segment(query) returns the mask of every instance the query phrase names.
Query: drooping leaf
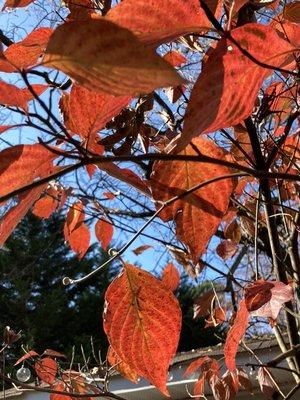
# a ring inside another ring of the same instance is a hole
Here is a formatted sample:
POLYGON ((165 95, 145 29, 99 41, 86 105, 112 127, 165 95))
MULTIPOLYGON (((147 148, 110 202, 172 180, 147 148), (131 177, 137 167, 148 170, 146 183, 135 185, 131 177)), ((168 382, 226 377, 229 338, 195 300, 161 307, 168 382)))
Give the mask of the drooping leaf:
POLYGON ((134 32, 139 38, 143 42, 157 45, 164 42, 168 42, 189 33, 196 33, 210 28, 211 25, 197 0, 168 0, 168 3, 164 0, 124 0, 108 12, 107 18, 116 23, 134 32))
POLYGON ((4 54, 6 58, 11 64, 20 69, 25 69, 36 64, 38 60, 42 55, 45 49, 49 39, 53 31, 51 28, 40 28, 31 32, 26 38, 19 42, 15 43, 8 47, 4 54))
POLYGON ((17 360, 14 365, 15 366, 19 364, 32 357, 38 356, 39 354, 33 350, 31 350, 17 360))
POLYGON ((267 399, 274 399, 275 392, 276 393, 278 393, 278 390, 275 384, 275 379, 269 371, 264 367, 260 367, 258 371, 257 377, 261 391, 265 395, 267 399))
POLYGON ((18 224, 23 218, 27 213, 36 200, 38 199, 45 188, 48 184, 45 184, 32 189, 25 192, 19 196, 19 203, 11 208, 6 213, 0 221, 0 246, 2 246, 11 234, 18 224))
POLYGON ((193 318, 196 319, 202 317, 204 317, 210 314, 213 308, 213 301, 215 297, 215 295, 214 291, 209 291, 196 299, 195 299, 193 307, 193 318))
POLYGON ((216 400, 230 400, 231 398, 231 394, 229 390, 229 388, 227 384, 223 379, 218 376, 214 374, 214 375, 211 376, 209 380, 209 384, 212 390, 213 398, 216 400))
POLYGON ((120 359, 134 369, 139 376, 143 376, 165 394, 169 395, 166 387, 167 375, 169 364, 177 349, 181 324, 181 311, 177 300, 170 290, 165 287, 163 283, 149 273, 127 263, 123 272, 110 284, 105 295, 104 328, 111 345, 120 359))
POLYGON ((136 96, 142 93, 148 93, 160 87, 175 86, 182 84, 183 80, 170 65, 156 54, 153 49, 147 48, 128 30, 127 30, 103 18, 98 20, 74 22, 66 22, 55 30, 49 41, 43 63, 47 66, 56 68, 66 73, 80 84, 90 90, 96 90, 116 96, 128 95, 136 96))
MULTIPOLYGON (((183 132, 180 137, 176 139, 176 145, 177 151, 181 151, 194 137, 204 133, 214 132, 219 129, 236 125, 250 115, 259 90, 265 78, 271 74, 272 70, 259 66, 242 53, 230 40, 224 38, 219 41, 217 46, 210 55, 192 91, 190 100, 187 108, 183 132)), ((280 38, 275 30, 269 26, 257 24, 247 24, 231 31, 233 37, 243 49, 249 52, 257 61, 277 67, 284 67, 295 46, 280 38)))
MULTIPOLYGON (((15 86, 16 85, 9 84, 3 81, 0 81, 0 104, 5 105, 3 106, 19 107, 23 109, 26 113, 28 110, 28 102, 34 99, 34 97, 26 87, 21 89, 15 86)), ((36 84, 37 85, 31 85, 33 89, 38 96, 42 94, 49 86, 36 84)))
POLYGON ((106 250, 110 243, 112 239, 114 230, 113 225, 107 221, 103 219, 100 219, 96 222, 95 227, 95 234, 99 242, 101 242, 102 246, 103 249, 106 250))
MULTIPOLYGON (((192 259, 195 264, 198 262, 200 256, 205 252, 207 244, 216 231, 221 221, 227 210, 231 193, 233 189, 233 179, 224 179, 217 182, 212 183, 185 196, 176 201, 171 205, 166 207, 159 215, 164 221, 175 220, 177 238, 187 245, 190 251, 192 259)), ((229 174, 230 170, 226 167, 209 164, 185 161, 159 161, 154 163, 151 179, 151 184, 153 196, 155 200, 166 201, 187 191, 199 184, 219 176, 229 174)), ((180 154, 185 155, 197 155, 197 150, 203 154, 218 159, 224 159, 225 155, 223 150, 207 139, 198 138, 193 141, 194 148, 190 145, 180 154)))
POLYGON ((74 84, 70 93, 61 104, 66 127, 73 133, 80 135, 84 139, 89 140, 94 138, 96 133, 101 129, 129 103, 130 97, 127 96, 117 97, 88 90, 81 86, 74 84))
MULTIPOLYGON (((284 303, 293 300, 293 290, 291 286, 277 281, 269 282, 274 286, 268 289, 264 289, 266 287, 267 283, 264 281, 259 284, 260 288, 261 286, 262 294, 260 298, 259 296, 260 301, 254 302, 254 306, 251 307, 251 316, 256 316, 270 318, 276 320, 279 312, 284 303), (263 304, 260 308, 256 308, 259 304, 263 304), (271 298, 269 295, 268 290, 271 292, 271 298)), ((249 300, 247 304, 248 305, 252 303, 249 300)), ((253 285, 257 286, 257 282, 253 285)), ((255 289, 259 289, 259 287, 255 287, 255 289)), ((249 292, 249 286, 248 288, 248 294, 249 292)), ((251 292, 251 286, 250 288, 250 294, 251 292)))
POLYGON ((249 314, 246 306, 244 298, 240 303, 234 322, 227 335, 226 341, 224 347, 225 363, 229 371, 234 371, 236 368, 236 363, 235 359, 239 344, 243 337, 245 333, 248 326, 249 314))
POLYGON ((90 241, 90 234, 88 226, 84 223, 85 215, 82 202, 78 201, 72 205, 68 212, 66 220, 64 226, 64 235, 65 239, 69 244, 73 251, 76 252, 79 258, 83 258, 89 247, 90 241))
POLYGON ((56 375, 58 367, 56 361, 51 358, 47 357, 36 361, 35 366, 35 370, 39 378, 43 381, 49 384, 52 384, 55 380, 56 375))
POLYGON ((204 356, 192 361, 184 373, 184 377, 188 376, 192 374, 193 374, 200 369, 201 369, 202 374, 204 372, 210 372, 210 375, 214 374, 219 375, 219 370, 220 368, 218 362, 214 359, 207 356, 204 356))
POLYGON ((114 351, 110 345, 107 356, 108 363, 125 378, 133 382, 133 383, 137 383, 138 381, 138 376, 136 372, 127 364, 120 359, 114 351))
POLYGON ((167 264, 163 270, 162 277, 162 281, 165 286, 172 291, 174 291, 178 288, 180 281, 180 275, 178 269, 174 266, 175 265, 171 262, 167 264))

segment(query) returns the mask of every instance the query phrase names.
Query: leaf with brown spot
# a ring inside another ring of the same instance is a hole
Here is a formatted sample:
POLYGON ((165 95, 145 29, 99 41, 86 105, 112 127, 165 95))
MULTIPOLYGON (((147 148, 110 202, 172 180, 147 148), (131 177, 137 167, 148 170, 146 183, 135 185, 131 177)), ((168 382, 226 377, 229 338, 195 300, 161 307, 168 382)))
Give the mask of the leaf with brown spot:
POLYGON ((95 227, 95 234, 99 242, 101 242, 102 246, 103 249, 106 250, 110 243, 112 239, 114 230, 113 225, 107 221, 102 219, 100 219, 96 222, 95 227))
POLYGON ((109 350, 108 348, 107 360, 112 367, 121 374, 124 378, 129 380, 133 382, 134 383, 138 383, 138 375, 129 365, 122 361, 121 360, 114 351, 110 345, 109 350))
POLYGON ((104 329, 111 345, 118 356, 123 361, 139 375, 147 379, 163 393, 168 396, 166 384, 169 364, 176 351, 181 327, 181 311, 177 300, 173 293, 165 287, 163 283, 149 273, 127 263, 122 272, 110 285, 105 293, 104 329))
MULTIPOLYGON (((224 38, 219 41, 217 46, 210 55, 192 91, 185 117, 183 132, 175 141, 172 146, 179 153, 195 136, 238 124, 251 114, 259 90, 264 80, 272 73, 271 69, 264 68, 256 64, 243 54, 230 40, 224 38)), ((284 67, 295 47, 288 42, 280 38, 275 30, 269 26, 253 23, 249 23, 230 32, 233 38, 249 53, 259 61, 277 67, 284 67)))
MULTIPOLYGON (((159 215, 164 221, 175 220, 176 224, 176 234, 178 239, 188 246, 193 261, 196 265, 200 256, 205 252, 209 241, 216 231, 221 221, 227 210, 231 193, 233 189, 233 180, 230 178, 211 183, 204 187, 194 191, 174 202, 163 210, 159 215)), ((167 201, 176 196, 182 196, 185 191, 189 190, 202 183, 220 176, 229 174, 232 172, 226 167, 213 164, 171 160, 167 162, 161 161, 154 162, 153 171, 151 178, 151 183, 153 198, 158 201, 163 202, 167 201)), ((216 159, 225 159, 225 151, 208 140, 203 138, 198 138, 193 141, 194 148, 190 145, 180 154, 185 155, 197 155, 195 148, 204 155, 212 157, 216 159)))
POLYGON ((46 66, 57 68, 76 80, 79 84, 90 90, 105 92, 115 96, 130 95, 134 97, 144 93, 148 93, 158 88, 170 86, 176 86, 185 82, 170 65, 155 53, 153 49, 145 47, 129 30, 122 28, 106 19, 102 18, 98 20, 67 22, 59 26, 54 32, 49 41, 43 63, 46 66))
POLYGON ((20 69, 25 69, 36 64, 38 60, 43 54, 49 39, 53 31, 51 28, 40 28, 31 32, 26 38, 19 42, 15 43, 8 47, 4 54, 7 60, 14 66, 20 69))
POLYGON ((180 283, 180 275, 178 269, 174 266, 175 265, 171 262, 167 264, 163 270, 162 277, 162 281, 165 286, 172 291, 175 291, 178 287, 180 283))

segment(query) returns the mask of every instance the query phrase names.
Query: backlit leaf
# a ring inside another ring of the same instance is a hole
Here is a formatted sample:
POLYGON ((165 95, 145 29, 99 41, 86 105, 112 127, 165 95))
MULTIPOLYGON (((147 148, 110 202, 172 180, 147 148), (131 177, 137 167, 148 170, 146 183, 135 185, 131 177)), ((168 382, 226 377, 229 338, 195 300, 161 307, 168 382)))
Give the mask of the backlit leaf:
POLYGON ((171 64, 172 66, 177 67, 181 66, 183 64, 188 61, 187 60, 186 57, 181 54, 180 52, 174 51, 170 51, 164 55, 163 58, 171 64))
POLYGON ((168 392, 166 387, 167 375, 169 364, 177 349, 181 324, 181 311, 177 300, 170 290, 165 287, 163 283, 149 273, 127 263, 122 273, 110 284, 105 295, 104 328, 110 343, 114 350, 121 359, 137 372, 138 376, 143 376, 167 396, 168 392))
MULTIPOLYGON (((28 109, 28 102, 34 99, 34 97, 26 87, 21 89, 15 86, 16 85, 9 84, 3 81, 0 81, 0 104, 6 106, 19 107, 23 109, 26 113, 28 109)), ((43 85, 39 85, 37 84, 32 86, 33 89, 38 96, 42 94, 49 86, 43 85)))
POLYGON ((107 94, 103 94, 93 91, 88 90, 81 86, 74 84, 69 95, 66 96, 65 101, 61 102, 66 127, 73 133, 80 135, 84 139, 88 140, 94 138, 96 133, 101 129, 126 106, 127 106, 130 100, 129 96, 115 97, 107 94))
MULTIPOLYGON (((238 124, 251 114, 259 89, 264 81, 273 71, 257 65, 242 53, 232 42, 224 38, 219 41, 217 46, 210 55, 192 91, 185 118, 183 133, 176 141, 177 152, 183 149, 195 136, 238 124)), ((283 67, 294 48, 289 42, 281 39, 272 27, 258 24, 247 24, 231 31, 231 35, 238 41, 240 45, 259 61, 277 67, 283 67)))
POLYGON ((169 64, 157 55, 153 49, 144 47, 130 31, 102 18, 103 19, 78 22, 66 22, 55 30, 49 41, 44 59, 45 65, 59 69, 73 78, 81 85, 90 90, 97 90, 116 96, 129 95, 136 96, 142 93, 147 93, 161 87, 174 86, 180 85, 184 81, 169 64))
POLYGON ((236 363, 235 359, 239 344, 243 337, 245 333, 248 326, 249 315, 244 298, 240 303, 234 322, 227 335, 226 341, 224 347, 225 363, 229 371, 234 371, 236 368, 236 363))
POLYGON ((5 4, 4 5, 2 10, 4 10, 6 8, 20 8, 28 6, 28 5, 34 1, 35 0, 6 0, 5 4))
POLYGON ((285 5, 283 15, 286 20, 297 23, 300 23, 300 1, 295 1, 291 3, 285 5))
POLYGON ((40 360, 36 361, 35 366, 35 370, 39 378, 43 381, 47 383, 52 384, 55 380, 56 375, 57 371, 57 365, 56 361, 50 358, 46 357, 47 358, 43 358, 40 360))
MULTIPOLYGON (((232 179, 224 179, 201 188, 176 201, 171 205, 167 207, 160 213, 160 217, 165 221, 174 219, 176 223, 176 230, 177 238, 187 245, 189 249, 194 263, 198 262, 200 256, 205 252, 207 244, 215 232, 227 210, 231 193, 233 189, 233 183, 232 179)), ((230 170, 226 167, 211 164, 183 161, 159 161, 154 163, 151 179, 151 185, 154 199, 160 201, 166 201, 176 196, 181 195, 187 190, 191 189, 197 185, 221 175, 229 174, 230 170)), ((225 155, 223 150, 210 141, 202 138, 198 138, 193 141, 193 145, 203 154, 218 159, 224 159, 225 155)), ((197 151, 190 145, 180 154, 185 155, 197 155, 197 151)))
POLYGON ((10 45, 4 53, 4 55, 9 62, 16 67, 20 69, 25 69, 36 64, 39 58, 43 53, 45 49, 49 39, 53 31, 49 28, 40 28, 31 32, 26 38, 19 42, 10 45))
POLYGON ((141 41, 151 44, 157 44, 171 41, 179 37, 189 33, 197 33, 209 28, 211 25, 197 0, 168 0, 168 3, 164 0, 124 0, 108 12, 107 17, 112 21, 132 31, 138 36, 141 41))
POLYGON ((120 359, 114 351, 110 345, 107 356, 108 363, 125 378, 133 382, 133 383, 137 383, 138 381, 138 376, 136 372, 127 364, 120 359))
POLYGON ((113 234, 114 229, 112 224, 105 220, 101 219, 100 219, 96 222, 95 227, 95 234, 97 238, 101 243, 104 250, 106 250, 112 240, 113 234))
POLYGON ((52 187, 50 187, 46 192, 44 196, 39 199, 34 205, 33 210, 32 208, 32 213, 40 218, 45 218, 45 219, 49 218, 52 213, 59 207, 63 206, 63 192, 62 190, 58 190, 52 187))
POLYGON ((180 281, 180 275, 178 269, 174 266, 175 265, 171 262, 167 264, 163 270, 162 277, 162 281, 165 286, 172 291, 174 291, 178 288, 180 281))

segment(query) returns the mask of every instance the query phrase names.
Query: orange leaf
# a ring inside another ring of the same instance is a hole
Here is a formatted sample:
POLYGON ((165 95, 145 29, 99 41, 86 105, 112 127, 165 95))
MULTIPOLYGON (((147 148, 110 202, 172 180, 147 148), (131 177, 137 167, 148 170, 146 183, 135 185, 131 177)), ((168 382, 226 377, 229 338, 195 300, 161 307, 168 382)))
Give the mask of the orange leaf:
POLYGON ((130 100, 129 96, 115 97, 107 94, 103 94, 88 90, 81 86, 74 84, 70 93, 61 104, 66 127, 73 133, 79 134, 82 139, 93 139, 96 133, 101 129, 114 117, 119 114, 122 109, 127 106, 130 100))
POLYGON ((152 248, 152 246, 148 245, 144 245, 140 246, 133 250, 133 253, 138 256, 139 255, 143 253, 145 251, 150 248, 152 248))
POLYGON ((136 96, 142 93, 148 93, 160 87, 180 85, 184 81, 169 64, 157 55, 153 49, 147 48, 129 31, 103 18, 98 20, 67 22, 57 28, 54 32, 49 41, 44 60, 45 65, 59 69, 73 78, 80 84, 90 90, 96 90, 117 96, 128 95, 136 96))
POLYGON ((83 258, 87 251, 89 247, 90 241, 90 234, 88 226, 84 223, 81 223, 76 229, 71 232, 67 239, 70 246, 73 251, 77 253, 77 254, 80 259, 83 258))
MULTIPOLYGON (((28 112, 28 102, 34 99, 34 96, 30 93, 28 89, 26 88, 21 89, 15 86, 16 85, 9 84, 3 81, 0 81, 0 104, 6 106, 19 107, 23 109, 24 111, 28 112)), ((37 95, 41 95, 49 86, 43 85, 32 85, 33 90, 35 91, 37 95)))
MULTIPOLYGON (((256 64, 243 54, 233 43, 224 38, 219 41, 217 46, 210 55, 192 91, 190 100, 187 108, 183 132, 180 137, 176 139, 176 145, 177 151, 181 151, 194 137, 204 133, 213 132, 219 129, 232 126, 241 122, 250 115, 259 90, 265 78, 273 72, 256 64)), ((250 23, 231 31, 231 34, 240 45, 259 61, 277 67, 282 67, 288 59, 289 55, 294 49, 290 42, 280 39, 273 27, 250 23)))
POLYGON ((17 127, 14 125, 3 125, 1 126, 0 127, 0 134, 6 132, 8 130, 17 127))
POLYGON ((55 380, 56 375, 57 371, 57 365, 56 361, 52 359, 47 357, 40 360, 36 361, 35 366, 35 370, 39 378, 43 381, 47 383, 52 384, 55 380))
POLYGON ((0 246, 2 246, 13 231, 22 218, 26 215, 30 208, 39 197, 47 185, 48 184, 44 184, 25 192, 19 196, 19 203, 11 208, 9 210, 6 214, 2 217, 0 225, 0 246))
MULTIPOLYGON (((216 231, 221 221, 227 210, 231 193, 233 189, 233 179, 224 179, 199 189, 176 201, 171 205, 167 207, 160 213, 160 217, 165 221, 174 219, 176 223, 176 230, 177 238, 189 247, 193 262, 196 264, 200 256, 205 252, 207 244, 216 231)), ((175 160, 166 162, 162 161, 155 162, 153 168, 153 173, 151 177, 151 184, 154 200, 166 201, 176 196, 181 195, 186 191, 208 180, 224 175, 229 174, 231 171, 226 167, 210 164, 175 160)), ((218 159, 224 159, 225 155, 224 150, 218 147, 212 142, 202 138, 198 138, 193 141, 193 145, 203 154, 218 159)), ((190 145, 180 154, 185 155, 197 155, 197 151, 190 145)))
MULTIPOLYGON (((75 399, 67 395, 60 394, 54 393, 50 393, 50 400, 71 400, 75 399)), ((68 389, 68 388, 65 383, 60 381, 53 386, 52 389, 58 391, 67 391, 68 389)))
POLYGON ((227 335, 226 341, 224 347, 225 363, 229 371, 234 371, 236 368, 236 364, 235 359, 239 344, 245 333, 248 325, 249 315, 244 298, 240 303, 233 325, 229 331, 227 335))
POLYGON ((172 66, 177 67, 178 67, 187 62, 187 61, 186 57, 181 54, 180 52, 174 51, 170 51, 164 55, 163 58, 171 64, 172 66))
POLYGON ((164 286, 162 282, 149 273, 127 263, 122 273, 110 284, 105 295, 104 328, 110 343, 117 355, 139 375, 145 377, 163 393, 168 396, 166 384, 169 364, 177 349, 181 324, 181 311, 177 300, 173 293, 164 286))
POLYGON ((37 201, 34 205, 33 210, 32 208, 32 213, 40 218, 45 218, 45 219, 49 218, 52 213, 60 206, 62 206, 63 201, 62 190, 58 190, 52 187, 50 187, 46 192, 44 196, 37 201))
POLYGON ((108 350, 107 359, 110 365, 114 367, 114 369, 120 373, 124 378, 129 380, 133 382, 133 383, 137 383, 138 381, 138 376, 136 372, 127 364, 120 359, 114 351, 111 346, 110 346, 108 350))
POLYGON ((186 34, 200 32, 205 29, 209 29, 211 25, 197 0, 168 0, 168 3, 164 0, 124 0, 106 14, 108 19, 134 32, 139 38, 143 42, 157 45, 164 42, 168 42, 186 34))
POLYGON ((175 291, 179 285, 180 281, 180 275, 178 270, 174 265, 173 263, 168 263, 164 269, 163 272, 162 277, 162 281, 165 286, 172 291, 175 291))
POLYGON ((39 58, 43 53, 45 49, 51 34, 52 34, 53 30, 49 28, 39 28, 30 33, 26 38, 19 42, 10 45, 4 53, 4 55, 9 62, 16 67, 20 69, 25 69, 36 64, 39 58))
POLYGON ((6 1, 2 9, 3 11, 6 8, 19 8, 28 6, 28 5, 34 1, 35 0, 6 0, 6 1))
POLYGON ((21 363, 22 361, 23 363, 26 359, 40 355, 33 350, 32 350, 28 352, 16 361, 14 365, 15 366, 21 363))
POLYGON ((95 225, 95 234, 97 238, 102 244, 102 249, 106 250, 110 243, 112 239, 113 235, 113 225, 108 222, 105 220, 99 219, 95 225))

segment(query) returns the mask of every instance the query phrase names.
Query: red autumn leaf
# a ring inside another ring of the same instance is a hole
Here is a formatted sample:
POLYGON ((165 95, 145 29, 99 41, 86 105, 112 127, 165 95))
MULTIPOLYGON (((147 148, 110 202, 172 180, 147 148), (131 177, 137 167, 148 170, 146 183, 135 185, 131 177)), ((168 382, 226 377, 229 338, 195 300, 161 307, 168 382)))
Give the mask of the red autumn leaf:
POLYGON ((177 86, 184 81, 169 64, 157 55, 153 49, 146 47, 129 31, 105 19, 66 22, 55 30, 49 41, 43 63, 47 66, 56 68, 66 73, 80 84, 90 90, 95 90, 108 93, 115 96, 129 95, 136 96, 142 93, 148 93, 158 88, 170 86, 177 86), (118 43, 118 46, 112 46, 111 43, 118 43), (81 42, 84 35, 85 41, 81 42))
POLYGON ((171 291, 166 288, 161 281, 157 279, 149 273, 127 263, 122 273, 109 286, 105 294, 104 329, 111 345, 118 356, 141 376, 147 379, 163 393, 168 396, 166 384, 169 364, 177 349, 181 324, 181 311, 177 300, 171 291))
POLYGON ((300 3, 299 1, 295 1, 288 4, 285 4, 283 13, 284 19, 288 20, 288 21, 296 23, 300 23, 300 3))
POLYGON ((50 216, 55 210, 63 205, 63 195, 62 190, 58 190, 52 187, 50 187, 46 192, 44 196, 39 199, 34 205, 33 210, 32 208, 32 213, 40 218, 44 218, 46 219, 50 217, 50 216))
POLYGON ((103 170, 109 174, 111 176, 121 181, 122 181, 135 188, 147 196, 151 197, 151 193, 148 186, 146 181, 142 180, 137 174, 127 168, 121 168, 115 164, 111 162, 112 163, 101 163, 97 164, 99 168, 103 170))
POLYGON ((116 23, 134 32, 139 38, 143 42, 157 45, 164 42, 168 42, 186 34, 200 32, 209 29, 211 25, 197 0, 168 0, 167 4, 165 0, 124 0, 108 12, 107 18, 116 23))
POLYGON ((18 8, 25 7, 32 3, 35 0, 6 0, 6 1, 2 9, 3 11, 6 8, 18 8))
POLYGON ((4 55, 9 62, 16 67, 20 69, 25 69, 36 64, 38 60, 41 56, 45 49, 51 34, 53 32, 51 28, 40 28, 31 32, 26 38, 19 42, 10 45, 4 53, 4 55))
POLYGON ((38 356, 39 354, 33 350, 32 350, 28 352, 16 361, 14 365, 15 366, 19 364, 32 357, 38 356))
POLYGON ((43 352, 42 356, 46 356, 58 358, 67 358, 64 354, 51 349, 47 349, 43 352))
POLYGON ((64 117, 66 127, 73 133, 80 135, 80 137, 87 140, 87 147, 89 144, 89 140, 93 140, 97 132, 105 126, 107 122, 120 113, 123 108, 127 106, 130 100, 128 96, 117 97, 88 90, 81 86, 74 84, 72 87, 70 94, 64 95, 64 101, 61 102, 61 107, 64 117))
POLYGON ((174 265, 174 264, 170 262, 165 267, 162 274, 162 282, 166 287, 172 291, 174 291, 178 288, 180 281, 180 275, 178 270, 174 265))
POLYGON ((205 356, 199 358, 192 362, 191 363, 186 370, 183 375, 185 377, 190 375, 193 374, 200 369, 201 369, 201 373, 208 373, 209 377, 216 375, 218 376, 219 374, 220 367, 217 360, 214 359, 207 356, 205 356))
POLYGON ((216 249, 217 254, 224 260, 226 260, 233 257, 237 251, 238 249, 238 245, 230 240, 222 240, 219 244, 216 249))
POLYGON ((32 189, 25 192, 19 196, 19 203, 11 208, 6 213, 2 218, 0 222, 0 246, 2 246, 11 234, 15 228, 27 213, 36 200, 38 199, 45 188, 48 184, 45 184, 32 189))
POLYGON ((231 398, 230 388, 224 380, 215 374, 211 376, 209 380, 209 384, 212 390, 213 398, 216 400, 230 400, 231 398))
POLYGON ((199 297, 194 301, 193 310, 193 318, 196 319, 200 317, 204 317, 211 313, 211 312, 213 308, 213 301, 215 297, 215 293, 212 291, 210 291, 199 297))
POLYGON ((275 379, 272 375, 266 368, 262 367, 260 367, 258 371, 257 377, 261 391, 265 395, 267 399, 274 399, 275 392, 276 393, 278 393, 278 390, 275 384, 275 379))
POLYGON ((43 381, 47 383, 52 384, 55 380, 56 375, 58 366, 57 365, 56 361, 49 357, 36 361, 35 366, 35 370, 37 374, 38 377, 43 381))
MULTIPOLYGON (((233 189, 233 179, 223 179, 196 190, 181 198, 165 208, 159 215, 164 221, 175 220, 176 224, 176 232, 177 238, 187 245, 190 251, 192 259, 195 264, 198 262, 199 258, 205 251, 208 243, 216 231, 221 221, 227 210, 231 193, 233 189)), ((185 161, 181 160, 179 161, 174 160, 166 162, 162 161, 155 162, 153 166, 153 172, 151 178, 151 186, 154 199, 165 202, 176 196, 181 195, 187 190, 191 189, 197 185, 220 176, 230 174, 231 171, 226 167, 211 164, 185 161)), ((224 150, 217 146, 209 140, 202 138, 198 138, 193 141, 193 148, 190 144, 181 154, 184 155, 197 155, 195 148, 204 155, 219 159, 224 159, 225 155, 224 150)))
MULTIPOLYGON (((262 317, 271 318, 274 320, 276 320, 279 312, 284 303, 293 300, 293 290, 291 286, 277 281, 271 282, 274 286, 270 289, 271 293, 271 298, 263 305, 259 308, 251 311, 251 316, 255 316, 262 317)), ((266 300, 264 297, 262 302, 266 300)))
POLYGON ((79 227, 84 220, 85 216, 84 211, 84 206, 82 202, 80 201, 76 201, 70 208, 67 214, 67 215, 64 228, 65 237, 72 233, 75 229, 79 227))
MULTIPOLYGON (((0 104, 5 106, 18 107, 22 108, 26 113, 28 110, 28 102, 34 99, 34 97, 26 87, 21 89, 15 86, 16 85, 9 84, 3 81, 0 81, 0 104)), ((43 85, 39 85, 37 84, 32 86, 33 89, 38 96, 42 94, 49 86, 43 85)))
POLYGON ((68 16, 68 20, 74 20, 79 21, 86 20, 90 20, 91 16, 91 14, 95 12, 96 8, 96 7, 92 0, 78 0, 75 2, 71 0, 65 0, 64 3, 68 8, 70 10, 70 14, 68 16))
POLYGON ((177 67, 178 67, 187 62, 187 61, 186 57, 181 54, 180 52, 176 51, 170 51, 164 55, 163 58, 171 64, 172 66, 177 67))
POLYGON ((194 396, 196 396, 200 398, 202 396, 203 398, 204 388, 205 380, 205 376, 201 376, 197 381, 194 386, 194 396))
POLYGON ((148 245, 144 245, 140 246, 133 250, 133 253, 138 256, 139 255, 143 253, 145 251, 150 248, 152 248, 152 246, 148 245))
POLYGON ((103 249, 106 250, 110 243, 112 239, 114 230, 113 225, 107 221, 102 219, 100 219, 96 222, 95 227, 95 234, 99 242, 101 242, 102 246, 103 249))
POLYGON ((90 234, 88 226, 84 222, 85 215, 83 210, 83 206, 82 202, 78 201, 72 205, 69 210, 67 216, 64 226, 64 235, 65 239, 69 244, 72 250, 77 253, 79 258, 83 258, 89 247, 90 241, 90 234))
POLYGON ((225 238, 230 240, 233 242, 238 244, 240 242, 241 238, 241 231, 240 226, 235 219, 229 224, 228 224, 224 230, 224 236, 225 238))
MULTIPOLYGON (((219 129, 236 125, 250 115, 259 90, 265 78, 271 74, 271 70, 257 65, 242 53, 230 40, 224 38, 219 41, 217 46, 210 55, 192 91, 190 100, 186 112, 183 132, 180 137, 176 139, 176 145, 177 151, 181 151, 194 137, 204 133, 213 132, 219 129)), ((247 24, 230 31, 233 38, 256 59, 263 63, 266 63, 275 67, 282 67, 288 59, 290 53, 295 49, 289 42, 281 39, 272 27, 258 24, 247 24)))
POLYGON ((116 195, 114 193, 110 192, 103 192, 103 195, 109 200, 111 200, 115 199, 116 195))
MULTIPOLYGON (((50 400, 72 400, 75 399, 67 395, 52 393, 54 392, 50 393, 50 400)), ((53 388, 51 389, 58 391, 68 391, 68 387, 67 386, 64 382, 60 381, 51 387, 53 388)))
POLYGON ((239 344, 243 337, 245 333, 248 326, 249 315, 244 298, 240 303, 233 325, 230 329, 227 335, 226 341, 224 347, 225 363, 229 371, 234 371, 236 368, 236 363, 235 359, 239 344))
POLYGON ((272 295, 271 289, 274 287, 274 283, 260 279, 246 286, 244 294, 245 301, 247 309, 249 312, 257 310, 271 299, 272 295))
POLYGON ((239 383, 239 385, 250 393, 254 392, 253 391, 253 386, 249 377, 247 373, 241 368, 237 368, 237 375, 239 383))
POLYGON ((6 149, 0 152, 0 196, 3 196, 15 190, 23 187, 31 183, 38 178, 46 177, 52 173, 54 168, 52 162, 57 156, 38 143, 33 145, 17 145, 6 149))
POLYGON ((4 125, 0 126, 0 134, 1 134, 7 131, 7 130, 17 127, 14 125, 4 125))
POLYGON ((138 376, 136 372, 127 364, 120 359, 114 351, 111 346, 108 348, 107 360, 112 367, 121 374, 124 378, 129 380, 133 382, 133 383, 137 383, 138 381, 138 376))

